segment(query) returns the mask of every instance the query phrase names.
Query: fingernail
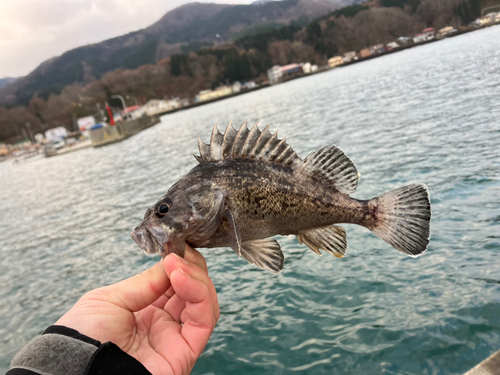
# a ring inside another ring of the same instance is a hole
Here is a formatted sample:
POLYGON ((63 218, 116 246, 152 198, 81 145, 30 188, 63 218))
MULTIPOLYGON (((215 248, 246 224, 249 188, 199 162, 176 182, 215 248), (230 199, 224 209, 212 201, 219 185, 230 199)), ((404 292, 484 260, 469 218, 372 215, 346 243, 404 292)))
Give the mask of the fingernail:
POLYGON ((183 274, 190 279, 191 279, 190 275, 189 275, 183 270, 179 268, 179 269, 182 273, 183 274))
POLYGON ((190 263, 184 259, 176 254, 173 255, 177 258, 177 261, 183 264, 187 264, 186 265, 190 263))

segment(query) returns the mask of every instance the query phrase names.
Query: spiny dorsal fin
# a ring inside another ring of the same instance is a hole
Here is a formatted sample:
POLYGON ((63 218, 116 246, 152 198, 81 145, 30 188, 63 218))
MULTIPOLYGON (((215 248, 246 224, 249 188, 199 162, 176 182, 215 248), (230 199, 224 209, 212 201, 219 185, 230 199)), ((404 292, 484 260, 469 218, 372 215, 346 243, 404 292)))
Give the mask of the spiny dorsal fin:
POLYGON ((287 144, 286 138, 279 140, 277 136, 277 131, 273 136, 269 131, 269 125, 261 132, 256 124, 249 130, 245 122, 237 132, 230 122, 223 136, 218 130, 216 124, 213 129, 210 144, 205 144, 199 138, 199 148, 200 156, 195 156, 199 163, 229 159, 250 159, 266 161, 276 164, 290 165, 295 162, 301 160, 294 151, 291 146, 287 144))
POLYGON ((354 164, 346 154, 336 146, 325 146, 320 149, 308 155, 301 163, 297 165, 297 171, 303 172, 329 182, 334 187, 340 192, 348 194, 355 192, 359 181, 359 174, 354 164))

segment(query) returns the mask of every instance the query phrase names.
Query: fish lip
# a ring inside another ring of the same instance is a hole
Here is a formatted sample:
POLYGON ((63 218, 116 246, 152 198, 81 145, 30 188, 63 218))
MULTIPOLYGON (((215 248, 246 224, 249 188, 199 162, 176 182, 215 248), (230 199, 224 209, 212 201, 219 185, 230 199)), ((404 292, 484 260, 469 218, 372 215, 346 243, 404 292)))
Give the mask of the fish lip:
POLYGON ((144 226, 140 225, 131 232, 130 235, 134 241, 145 253, 149 255, 163 252, 163 246, 161 246, 155 236, 144 226))

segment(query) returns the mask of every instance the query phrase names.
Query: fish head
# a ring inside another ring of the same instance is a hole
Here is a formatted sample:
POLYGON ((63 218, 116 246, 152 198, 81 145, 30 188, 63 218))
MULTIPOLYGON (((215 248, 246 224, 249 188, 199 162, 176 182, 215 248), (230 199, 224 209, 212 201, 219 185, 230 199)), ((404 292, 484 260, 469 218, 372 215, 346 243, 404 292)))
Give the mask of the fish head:
POLYGON ((161 253, 162 258, 173 252, 183 257, 186 238, 190 236, 202 239, 208 239, 214 234, 222 219, 224 195, 219 191, 213 189, 209 186, 200 186, 196 185, 183 189, 174 186, 150 208, 146 212, 142 223, 132 231, 130 235, 140 248, 147 254, 161 253))

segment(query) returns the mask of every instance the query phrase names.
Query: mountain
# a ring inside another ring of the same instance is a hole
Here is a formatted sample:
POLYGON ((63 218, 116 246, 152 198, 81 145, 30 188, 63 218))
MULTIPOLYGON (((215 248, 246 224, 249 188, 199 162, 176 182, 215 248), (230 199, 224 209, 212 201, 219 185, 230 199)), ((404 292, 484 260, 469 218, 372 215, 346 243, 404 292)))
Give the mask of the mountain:
POLYGON ((132 69, 145 64, 153 64, 174 54, 191 52, 204 46, 223 44, 248 33, 276 26, 289 24, 297 19, 303 23, 326 14, 344 5, 349 5, 353 0, 287 0, 285 1, 261 1, 248 5, 228 5, 209 3, 190 3, 170 11, 154 24, 144 29, 101 42, 76 48, 42 63, 31 73, 0 89, 0 105, 8 106, 21 104, 26 106, 34 94, 46 98, 53 93, 58 93, 66 86, 76 82, 88 83, 100 78, 106 73, 119 68, 132 69))
POLYGON ((17 78, 10 77, 0 78, 0 88, 1 88, 15 81, 17 78))

